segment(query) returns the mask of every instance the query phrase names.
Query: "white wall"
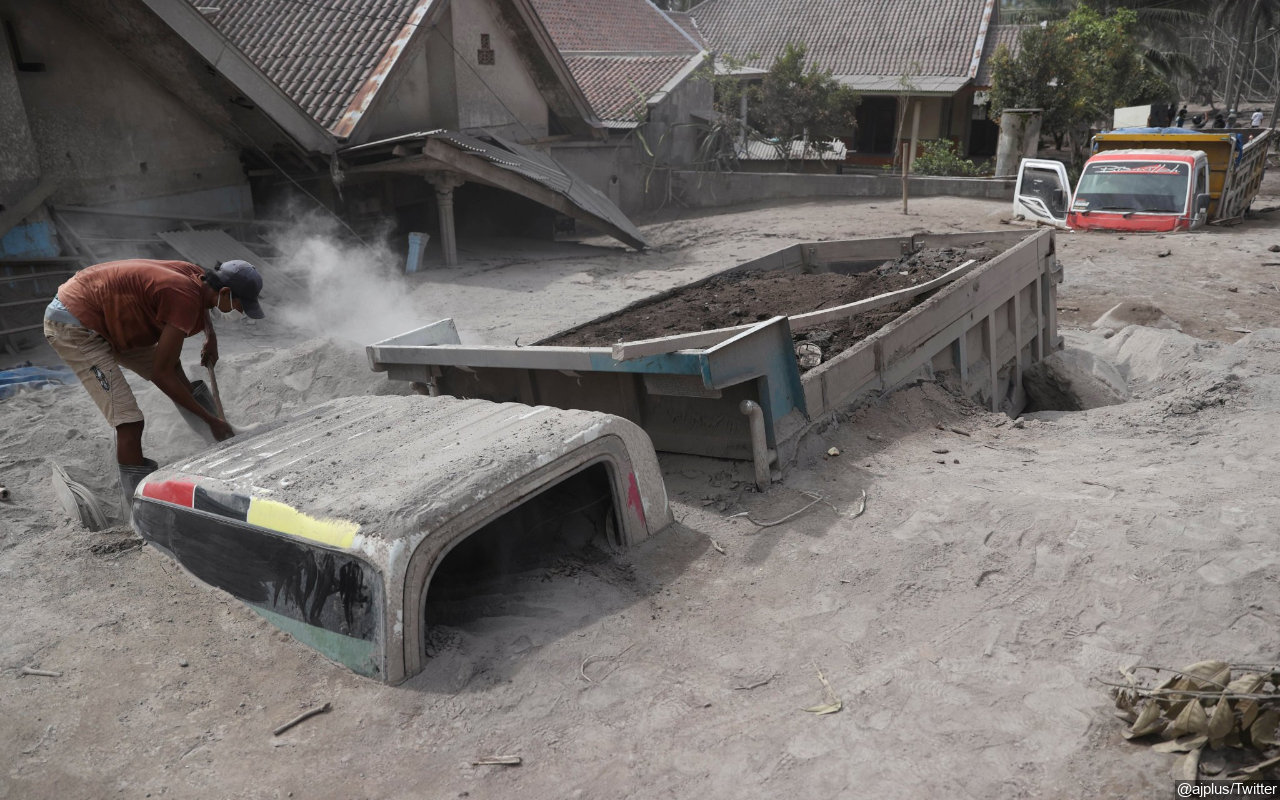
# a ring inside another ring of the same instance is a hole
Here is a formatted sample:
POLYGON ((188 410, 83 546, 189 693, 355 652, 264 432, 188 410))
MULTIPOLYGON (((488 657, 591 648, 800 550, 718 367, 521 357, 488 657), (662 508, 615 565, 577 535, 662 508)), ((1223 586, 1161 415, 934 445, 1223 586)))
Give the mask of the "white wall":
POLYGON ((540 93, 503 22, 499 20, 491 0, 451 3, 454 67, 458 99, 458 128, 484 128, 520 139, 532 139, 546 136, 548 131, 548 109, 540 93), (485 33, 493 53, 493 65, 479 64, 478 51, 485 33))
MULTIPOLYGON (((193 193, 209 198, 240 196, 215 190, 247 186, 238 146, 227 140, 75 18, 62 12, 56 4, 0 0, 0 15, 13 20, 24 60, 44 62, 44 72, 15 72, 16 80, 42 174, 57 177, 60 185, 50 200, 65 205, 105 205, 193 193)), ((200 209, 206 215, 221 215, 226 209, 206 206, 200 209)))
POLYGON ((608 143, 596 143, 579 141, 558 143, 550 150, 552 156, 607 196, 627 214, 660 207, 666 200, 667 173, 673 169, 688 169, 694 163, 699 139, 706 128, 698 120, 711 115, 711 84, 689 77, 649 110, 649 122, 639 128, 653 155, 648 154, 635 133, 624 130, 611 130, 608 143))

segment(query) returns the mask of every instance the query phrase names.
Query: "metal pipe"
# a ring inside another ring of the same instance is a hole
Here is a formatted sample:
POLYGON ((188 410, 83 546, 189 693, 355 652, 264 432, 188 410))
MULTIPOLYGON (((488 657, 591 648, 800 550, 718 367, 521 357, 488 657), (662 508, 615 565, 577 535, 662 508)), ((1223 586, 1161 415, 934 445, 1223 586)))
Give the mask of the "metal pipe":
POLYGON ((739 408, 740 412, 748 417, 750 430, 751 445, 755 474, 756 484, 759 491, 763 492, 767 491, 771 483, 771 464, 775 457, 774 453, 768 449, 763 410, 759 404, 749 399, 740 401, 739 408))

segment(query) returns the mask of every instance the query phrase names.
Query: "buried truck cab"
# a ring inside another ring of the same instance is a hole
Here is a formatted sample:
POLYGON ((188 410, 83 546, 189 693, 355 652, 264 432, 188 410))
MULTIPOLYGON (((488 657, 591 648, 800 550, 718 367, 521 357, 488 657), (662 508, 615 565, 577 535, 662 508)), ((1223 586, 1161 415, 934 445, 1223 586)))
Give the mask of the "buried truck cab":
POLYGON ((360 674, 395 684, 421 671, 426 660, 429 588, 446 557, 466 540, 536 547, 529 534, 564 518, 596 532, 607 549, 626 548, 673 521, 652 444, 642 430, 625 420, 602 413, 443 397, 362 396, 332 400, 250 436, 241 436, 150 474, 132 497, 133 525, 143 538, 206 583, 226 591, 302 643, 360 674), (586 506, 565 501, 583 492, 593 499, 586 506))
POLYGON ((1240 133, 1200 133, 1178 129, 1141 129, 1101 133, 1093 138, 1094 155, 1087 160, 1073 194, 1070 190, 1066 169, 1059 161, 1025 159, 1020 166, 1013 202, 1014 217, 1031 219, 1060 228, 1140 232, 1192 231, 1206 224, 1230 221, 1242 217, 1257 194, 1265 167, 1265 154, 1272 131, 1256 131, 1246 143, 1240 133))

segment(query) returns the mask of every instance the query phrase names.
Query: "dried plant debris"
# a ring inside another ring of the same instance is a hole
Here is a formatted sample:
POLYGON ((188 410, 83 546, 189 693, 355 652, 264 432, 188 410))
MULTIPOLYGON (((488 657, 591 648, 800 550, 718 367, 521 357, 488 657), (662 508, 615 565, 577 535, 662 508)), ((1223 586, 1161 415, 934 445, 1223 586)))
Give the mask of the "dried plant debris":
POLYGON ((1196 780, 1205 776, 1217 781, 1252 781, 1264 778, 1280 761, 1280 665, 1230 664, 1219 660, 1197 662, 1178 670, 1154 666, 1139 666, 1121 670, 1122 682, 1100 681, 1109 687, 1120 717, 1130 726, 1120 734, 1127 739, 1151 744, 1155 752, 1182 754, 1174 769, 1179 780, 1196 780))
POLYGON ((803 709, 804 711, 818 715, 826 715, 836 713, 842 710, 843 705, 842 701, 836 694, 820 668, 815 667, 818 677, 824 688, 824 702, 820 704, 803 709))

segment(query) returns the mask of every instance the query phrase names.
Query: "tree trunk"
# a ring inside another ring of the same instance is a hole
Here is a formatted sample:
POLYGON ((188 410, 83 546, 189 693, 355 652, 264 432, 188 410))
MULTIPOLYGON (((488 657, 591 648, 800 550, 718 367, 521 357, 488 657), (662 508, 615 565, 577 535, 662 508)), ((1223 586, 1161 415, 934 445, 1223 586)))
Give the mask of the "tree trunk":
POLYGON ((1260 19, 1261 7, 1263 0, 1254 0, 1250 9, 1248 17, 1243 20, 1241 26, 1242 34, 1239 44, 1241 55, 1241 68, 1235 86, 1235 92, 1228 108, 1242 113, 1241 104, 1242 99, 1247 99, 1248 88, 1251 84, 1251 75, 1256 57, 1258 28, 1260 19), (1243 34, 1247 29, 1251 34, 1246 38, 1243 34))

